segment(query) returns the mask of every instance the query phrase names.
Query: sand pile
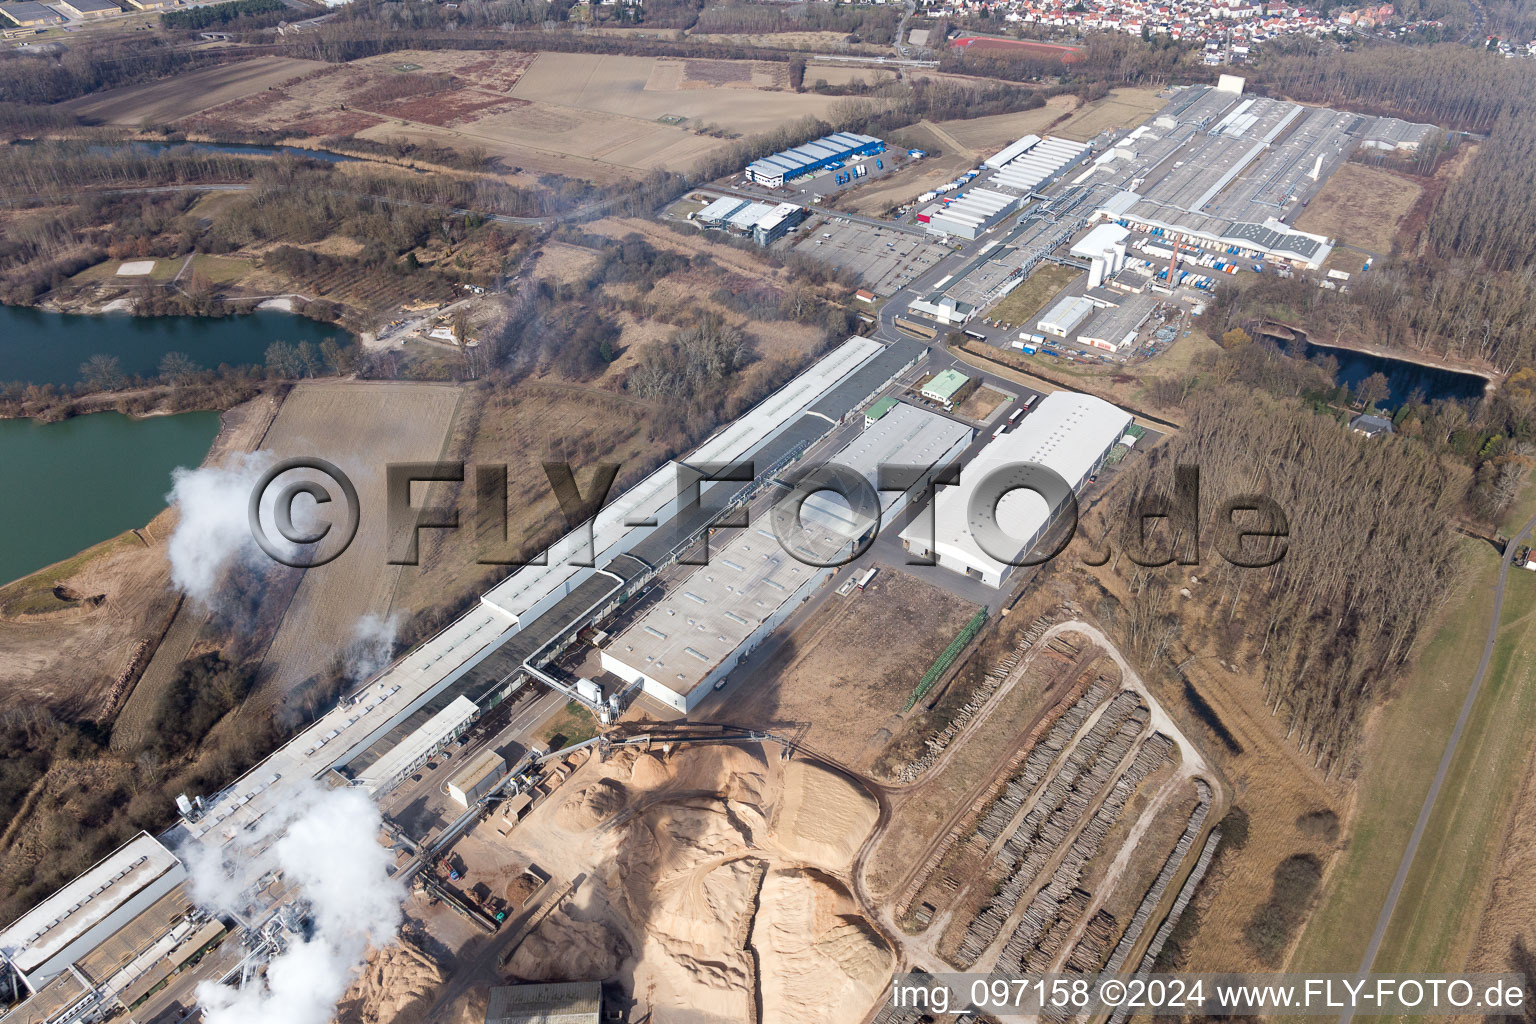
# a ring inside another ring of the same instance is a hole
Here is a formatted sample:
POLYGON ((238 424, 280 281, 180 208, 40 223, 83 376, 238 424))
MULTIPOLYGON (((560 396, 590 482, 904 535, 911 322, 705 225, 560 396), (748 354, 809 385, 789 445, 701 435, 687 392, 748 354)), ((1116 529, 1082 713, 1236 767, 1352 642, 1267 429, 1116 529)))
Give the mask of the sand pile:
POLYGON ((811 1024, 823 1021, 836 1024, 861 1017, 881 994, 894 966, 893 953, 860 915, 846 890, 832 878, 814 870, 776 869, 766 875, 751 941, 761 966, 762 1024, 811 1024))
POLYGON ((631 954, 629 943, 613 928, 600 920, 577 920, 568 905, 547 916, 533 933, 524 939, 507 966, 512 975, 526 981, 579 981, 611 978, 631 954))
POLYGON ((634 788, 641 790, 657 789, 663 786, 671 780, 672 770, 667 761, 659 754, 645 753, 637 756, 631 767, 631 782, 634 788))
POLYGON ((751 1018, 753 966, 745 947, 751 924, 760 861, 750 857, 756 833, 764 828, 759 809, 702 794, 652 808, 629 825, 617 851, 609 883, 626 917, 643 935, 641 961, 657 988, 668 993, 666 1005, 685 1006, 711 1019, 746 1020, 751 1018))
POLYGON ((775 835, 781 847, 789 854, 817 866, 838 869, 848 866, 878 819, 879 809, 874 799, 863 789, 839 774, 803 760, 792 760, 785 768, 783 784, 784 795, 775 823, 775 835))
POLYGON ((553 914, 520 946, 507 967, 520 981, 620 977, 658 1020, 750 1021, 756 1017, 759 987, 772 1021, 855 1019, 874 1003, 894 966, 891 954, 834 877, 804 864, 845 872, 879 814, 875 802, 864 790, 817 766, 768 758, 759 749, 720 744, 617 753, 604 764, 591 763, 574 779, 571 798, 552 810, 550 842, 569 847, 573 831, 590 847, 590 874, 576 899, 582 907, 553 914))
POLYGON ((444 980, 444 973, 433 959, 405 939, 371 953, 362 973, 353 983, 338 1005, 336 1019, 341 1024, 410 1024, 422 1020, 430 1006, 435 992, 444 980))
POLYGON ((625 787, 618 780, 605 778, 589 784, 571 794, 556 812, 556 824, 569 831, 577 832, 590 830, 612 818, 626 803, 625 787))

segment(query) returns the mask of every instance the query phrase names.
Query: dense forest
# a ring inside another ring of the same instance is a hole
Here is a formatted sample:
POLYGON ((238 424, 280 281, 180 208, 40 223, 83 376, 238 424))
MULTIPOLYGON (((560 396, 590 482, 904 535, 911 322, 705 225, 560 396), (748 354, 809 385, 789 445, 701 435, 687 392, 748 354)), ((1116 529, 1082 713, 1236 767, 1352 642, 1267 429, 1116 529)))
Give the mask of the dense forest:
MULTIPOLYGON (((1421 444, 1369 444, 1296 400, 1272 397, 1227 385, 1201 387, 1187 402, 1183 429, 1131 468, 1118 492, 1117 520, 1129 522, 1142 494, 1173 492, 1173 468, 1181 463, 1199 466, 1206 551, 1199 568, 1205 606, 1199 628, 1218 638, 1226 658, 1252 658, 1260 667, 1266 702, 1287 720, 1301 747, 1325 765, 1348 751, 1370 709, 1381 699, 1444 595, 1454 587, 1457 562, 1450 524, 1466 488, 1466 473, 1421 444), (1235 568, 1213 552, 1221 500, 1258 491, 1276 500, 1289 523, 1285 557, 1265 571, 1235 568)), ((1166 602, 1168 589, 1148 572, 1136 574, 1142 585, 1128 617, 1131 644, 1145 657, 1160 652, 1178 627, 1166 602)))

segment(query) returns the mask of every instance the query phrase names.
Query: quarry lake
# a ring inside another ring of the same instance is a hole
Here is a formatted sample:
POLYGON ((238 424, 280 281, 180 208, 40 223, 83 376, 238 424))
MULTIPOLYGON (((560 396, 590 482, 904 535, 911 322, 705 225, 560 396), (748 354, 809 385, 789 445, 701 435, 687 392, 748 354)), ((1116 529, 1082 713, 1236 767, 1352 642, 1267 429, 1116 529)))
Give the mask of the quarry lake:
POLYGON ((0 489, 0 522, 6 526, 0 541, 0 584, 19 578, 132 528, 144 526, 165 507, 165 496, 171 489, 171 471, 178 466, 198 467, 218 432, 220 417, 216 412, 198 412, 134 419, 115 413, 99 413, 44 425, 28 420, 0 420, 0 457, 6 469, 6 486, 0 489))
POLYGON ((204 368, 263 364, 268 344, 274 341, 318 343, 329 336, 345 341, 350 335, 340 327, 277 310, 217 318, 187 316, 137 317, 125 314, 63 314, 22 307, 0 306, 0 383, 17 381, 71 386, 80 379, 80 366, 97 353, 117 356, 124 374, 153 375, 166 352, 180 351, 204 368))
POLYGON ((1388 398, 1380 404, 1387 409, 1395 411, 1417 392, 1427 401, 1448 399, 1460 402, 1476 402, 1483 396, 1487 383, 1485 377, 1347 349, 1323 346, 1308 342, 1305 353, 1308 359, 1331 355, 1338 363, 1337 382, 1352 389, 1370 375, 1379 372, 1386 376, 1389 390, 1388 398))
POLYGON ((1461 372, 1356 350, 1313 343, 1303 332, 1286 330, 1285 334, 1262 332, 1270 342, 1286 351, 1292 332, 1305 342, 1304 357, 1308 360, 1331 356, 1338 364, 1337 383, 1352 389, 1370 375, 1380 372, 1388 379, 1388 398, 1379 404, 1386 410, 1396 410, 1417 393, 1426 401, 1447 400, 1474 403, 1481 399, 1489 381, 1476 373, 1461 372))
MULTIPOLYGON (((0 463, 6 470, 5 487, 0 490, 0 584, 18 578, 134 527, 143 527, 163 508, 175 466, 198 467, 218 432, 219 415, 212 411, 134 419, 115 413, 96 413, 46 425, 26 420, 0 420, 0 463)), ((203 367, 261 364, 272 340, 321 342, 326 337, 347 338, 341 328, 277 310, 220 318, 64 314, 0 305, 0 382, 50 383, 66 387, 80 380, 79 366, 95 354, 116 355, 125 374, 153 375, 166 352, 181 351, 203 367)))

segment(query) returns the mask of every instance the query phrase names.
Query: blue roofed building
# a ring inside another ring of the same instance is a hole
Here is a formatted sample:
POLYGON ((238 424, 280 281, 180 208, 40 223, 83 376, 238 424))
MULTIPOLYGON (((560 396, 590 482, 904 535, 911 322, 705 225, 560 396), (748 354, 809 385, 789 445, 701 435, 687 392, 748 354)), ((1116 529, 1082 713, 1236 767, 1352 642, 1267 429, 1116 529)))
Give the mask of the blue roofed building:
POLYGON ((851 158, 885 152, 885 143, 877 138, 850 132, 838 132, 798 147, 780 152, 753 162, 746 169, 747 176, 756 183, 772 188, 781 187, 788 181, 823 169, 851 158))

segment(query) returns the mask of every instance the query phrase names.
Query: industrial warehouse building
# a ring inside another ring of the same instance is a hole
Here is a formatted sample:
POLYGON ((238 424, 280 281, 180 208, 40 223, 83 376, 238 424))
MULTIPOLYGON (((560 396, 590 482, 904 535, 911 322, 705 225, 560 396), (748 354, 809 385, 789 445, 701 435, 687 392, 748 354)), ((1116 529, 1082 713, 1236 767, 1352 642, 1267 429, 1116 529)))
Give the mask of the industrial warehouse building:
POLYGON ((109 0, 61 0, 55 7, 70 17, 85 20, 89 20, 123 14, 122 8, 109 0))
POLYGON ((789 230, 803 221, 808 211, 794 203, 769 204, 752 202, 732 197, 726 197, 714 201, 692 216, 695 221, 710 227, 722 227, 745 234, 750 233, 758 244, 766 246, 784 236, 789 230))
MULTIPOLYGON (((0 4, 0 14, 9 22, 21 28, 40 28, 63 24, 66 19, 45 5, 34 0, 23 0, 23 2, 0 4)), ((6 22, 0 22, 0 27, 4 27, 6 22)))
MULTIPOLYGON (((589 525, 573 530, 548 547, 543 563, 525 565, 482 596, 479 604, 396 661, 250 770, 206 798, 178 801, 182 819, 157 841, 144 835, 62 888, 0 933, 0 954, 17 969, 21 984, 34 992, 24 1019, 49 1021, 123 1012, 128 1004, 160 989, 165 977, 225 932, 225 925, 171 905, 184 891, 185 870, 169 849, 220 856, 236 836, 264 835, 262 823, 291 805, 299 786, 353 786, 370 793, 388 790, 410 766, 439 751, 475 719, 530 679, 540 679, 599 712, 606 709, 544 669, 584 628, 630 599, 673 560, 679 548, 704 533, 722 508, 747 500, 845 419, 858 416, 888 382, 927 354, 923 345, 852 337, 686 454, 687 464, 747 460, 756 467, 753 481, 704 483, 700 506, 679 497, 679 475, 688 472, 683 462, 669 462, 602 507, 589 525), (125 942, 139 952, 120 964, 125 942)), ((242 919, 260 920, 283 904, 285 889, 278 885, 257 893, 242 919)), ((458 781, 466 802, 495 775, 495 766, 458 781)), ((239 922, 228 941, 244 942, 239 922)))
POLYGON ((1126 240, 1131 233, 1128 228, 1112 223, 1103 223, 1094 226, 1087 234, 1070 248, 1070 255, 1090 262, 1088 288, 1097 288, 1125 268, 1128 255, 1126 240))
POLYGON ((749 200, 733 197, 723 197, 715 200, 693 215, 693 219, 701 223, 711 226, 719 226, 752 204, 749 200))
POLYGON ((1077 341, 1082 344, 1124 355, 1133 347, 1140 329, 1156 308, 1158 299, 1148 294, 1142 293, 1119 297, 1114 305, 1096 303, 1100 308, 1088 324, 1079 331, 1077 341))
POLYGON ((970 188, 955 199, 928 208, 919 215, 919 221, 925 223, 928 234, 958 237, 972 241, 1020 208, 1021 200, 1019 196, 980 188, 970 188))
POLYGON ((746 169, 747 177, 758 184, 773 188, 781 187, 787 182, 857 156, 870 155, 885 152, 885 143, 879 139, 851 132, 838 132, 802 146, 780 152, 753 162, 746 169))
POLYGON ((449 795, 462 806, 467 807, 481 798, 506 776, 508 768, 504 757, 495 749, 488 749, 469 762, 464 769, 452 778, 447 785, 449 795))
POLYGON ((1224 75, 1220 85, 1183 88, 1159 113, 1098 156, 1080 182, 1098 194, 1098 216, 1135 231, 1150 232, 1172 242, 1216 253, 1275 259, 1300 268, 1318 269, 1333 249, 1332 239, 1295 229, 1290 224, 1333 174, 1360 146, 1413 149, 1436 130, 1431 126, 1295 104, 1272 98, 1243 96, 1243 79, 1224 75))
MULTIPOLYGON (((934 501, 934 516, 917 518, 900 533, 904 546, 919 557, 933 557, 940 567, 975 578, 992 587, 1000 587, 1012 564, 994 557, 978 544, 969 511, 973 496, 992 473, 1031 463, 1051 470, 1079 493, 1132 421, 1130 415, 1097 397, 1060 391, 1044 398, 1015 431, 998 434, 965 465, 959 485, 939 488, 934 501)), ((996 506, 996 521, 1013 549, 1013 561, 1030 551, 1063 509, 1048 507, 1047 500, 1034 490, 1016 489, 1005 492, 996 506)))
POLYGON ((806 215, 806 210, 798 205, 791 203, 783 203, 772 209, 755 223, 752 228, 755 241, 760 245, 766 246, 784 236, 792 228, 799 224, 806 215))
POLYGON ((955 397, 969 382, 969 377, 951 368, 942 371, 934 376, 921 387, 920 394, 928 400, 948 406, 952 404, 955 397))
POLYGON ((187 870, 165 845, 142 832, 0 932, 0 953, 16 974, 24 1000, 5 1017, 24 1023, 85 1020, 125 1013, 159 988, 227 930, 224 923, 199 911, 192 900, 187 870))
POLYGON ((1087 319, 1094 311, 1096 307, 1092 300, 1084 296, 1070 296, 1059 299, 1037 322, 1038 329, 1045 334, 1066 338, 1073 334, 1087 319))
POLYGON ((1092 151, 1085 144, 1062 138, 1025 136, 984 163, 995 172, 988 180, 990 185, 1016 191, 1024 195, 1037 191, 1054 181, 1068 170, 1084 162, 1092 151))
POLYGON ((485 1017, 485 1024, 599 1024, 602 1006, 600 982, 570 982, 491 987, 485 1017))
MULTIPOLYGON (((907 493, 890 491, 879 493, 880 511, 857 509, 827 491, 812 495, 799 510, 800 532, 793 538, 798 550, 788 551, 768 522, 756 522, 746 529, 721 531, 712 542, 709 563, 668 581, 662 592, 611 638, 599 654, 603 668, 677 711, 688 713, 839 568, 814 564, 847 556, 858 542, 906 507, 907 493)), ((959 456, 972 437, 971 427, 900 402, 828 461, 863 475, 874 487, 880 464, 942 468, 959 456)))

